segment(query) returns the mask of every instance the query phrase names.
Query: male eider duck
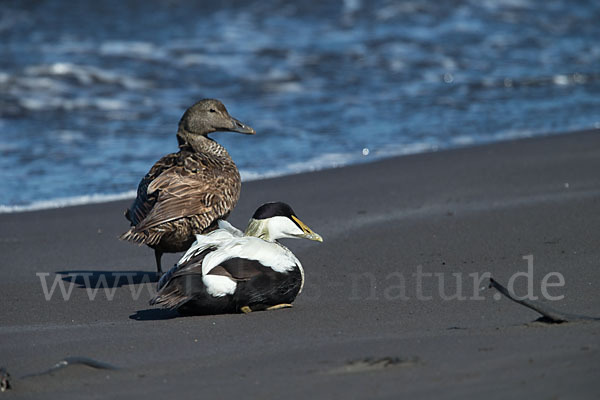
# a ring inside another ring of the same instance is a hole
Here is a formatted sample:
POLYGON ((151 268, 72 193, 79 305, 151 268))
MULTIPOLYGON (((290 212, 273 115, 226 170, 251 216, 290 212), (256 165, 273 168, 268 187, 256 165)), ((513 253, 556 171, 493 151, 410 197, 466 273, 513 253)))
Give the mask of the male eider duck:
POLYGON ((150 301, 150 305, 160 305, 166 308, 176 309, 182 314, 213 314, 257 311, 289 307, 296 297, 301 291, 304 283, 304 272, 300 262, 291 251, 277 241, 283 238, 304 238, 322 242, 321 236, 315 233, 299 220, 289 205, 279 202, 265 204, 258 208, 250 220, 246 232, 242 232, 225 221, 218 221, 219 229, 204 235, 197 235, 196 241, 178 263, 159 280, 157 295, 150 301))
POLYGON ((120 239, 147 245, 154 249, 158 274, 162 274, 161 263, 161 254, 186 251, 195 239, 195 235, 215 229, 217 220, 226 218, 237 203, 240 194, 241 180, 236 166, 225 148, 206 135, 216 131, 229 131, 255 135, 254 129, 231 117, 222 103, 214 99, 203 99, 187 109, 180 120, 177 135, 180 151, 165 156, 156 162, 139 184, 136 198, 125 216, 131 223, 131 228, 119 237, 120 239))

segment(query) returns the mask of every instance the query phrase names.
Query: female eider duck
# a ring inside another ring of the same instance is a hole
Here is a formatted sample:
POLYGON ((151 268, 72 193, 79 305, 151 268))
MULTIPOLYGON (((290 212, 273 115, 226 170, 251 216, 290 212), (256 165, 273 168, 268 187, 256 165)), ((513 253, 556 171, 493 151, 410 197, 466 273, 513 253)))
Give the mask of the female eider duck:
POLYGON ((150 301, 150 305, 160 305, 166 308, 176 309, 183 314, 211 314, 258 311, 289 307, 296 297, 301 292, 304 282, 304 272, 300 262, 291 251, 277 241, 283 238, 304 238, 322 242, 322 238, 298 219, 289 205, 279 202, 265 204, 258 208, 250 220, 246 232, 242 232, 225 221, 218 221, 219 229, 204 235, 197 235, 196 241, 178 263, 159 280, 157 295, 150 301))
POLYGON ((177 135, 180 151, 165 156, 156 162, 139 184, 136 198, 125 216, 131 223, 131 228, 119 238, 154 248, 158 274, 162 274, 161 263, 161 254, 186 251, 195 239, 195 235, 215 229, 217 220, 227 218, 239 199, 241 184, 240 176, 236 166, 225 148, 206 135, 216 131, 229 131, 247 134, 255 134, 254 129, 231 117, 222 103, 214 99, 203 99, 187 109, 180 120, 177 135))

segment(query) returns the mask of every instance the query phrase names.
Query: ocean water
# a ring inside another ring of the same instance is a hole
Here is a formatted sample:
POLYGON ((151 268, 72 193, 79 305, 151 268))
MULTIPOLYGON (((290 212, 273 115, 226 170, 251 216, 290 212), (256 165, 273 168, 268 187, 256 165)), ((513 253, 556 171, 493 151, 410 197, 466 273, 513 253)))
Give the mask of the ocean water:
POLYGON ((106 0, 96 2, 19 0, 0 3, 0 172, 4 190, 0 191, 0 211, 5 212, 109 200, 132 196, 140 179, 158 158, 177 149, 175 134, 181 113, 199 98, 221 98, 233 116, 257 129, 253 137, 224 132, 211 135, 229 149, 245 180, 369 161, 384 157, 600 126, 600 1, 490 0, 441 1, 433 0, 258 1, 106 0))

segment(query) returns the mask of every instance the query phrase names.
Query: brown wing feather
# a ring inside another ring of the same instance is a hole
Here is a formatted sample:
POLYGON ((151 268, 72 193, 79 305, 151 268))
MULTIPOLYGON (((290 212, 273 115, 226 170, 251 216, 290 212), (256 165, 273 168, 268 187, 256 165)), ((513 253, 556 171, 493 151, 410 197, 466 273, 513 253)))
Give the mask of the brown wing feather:
POLYGON ((209 226, 213 221, 226 215, 233 209, 239 197, 240 185, 239 174, 233 163, 229 164, 220 163, 202 154, 194 153, 185 157, 181 165, 175 165, 163 171, 145 187, 146 197, 155 200, 146 215, 134 228, 133 232, 139 232, 154 228, 161 224, 185 217, 194 217, 194 229, 200 232, 209 226))
POLYGON ((148 193, 148 186, 165 171, 178 164, 178 160, 180 159, 181 153, 173 153, 165 156, 155 163, 151 169, 139 183, 137 191, 137 196, 130 208, 126 212, 125 216, 130 221, 132 226, 138 225, 148 214, 156 202, 157 198, 157 193, 148 193))

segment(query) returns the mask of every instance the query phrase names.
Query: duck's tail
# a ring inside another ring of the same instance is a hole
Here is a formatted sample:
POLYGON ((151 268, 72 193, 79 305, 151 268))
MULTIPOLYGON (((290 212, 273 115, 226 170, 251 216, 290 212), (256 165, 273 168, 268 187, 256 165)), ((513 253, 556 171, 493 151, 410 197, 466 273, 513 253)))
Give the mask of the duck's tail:
POLYGON ((135 227, 131 227, 128 231, 119 236, 119 240, 129 241, 141 245, 145 244, 151 246, 158 244, 162 238, 163 232, 156 232, 150 233, 147 231, 136 231, 135 227))
POLYGON ((163 286, 153 298, 149 302, 150 305, 157 305, 167 309, 175 309, 190 299, 190 296, 186 294, 179 283, 178 283, 167 286, 163 286))

